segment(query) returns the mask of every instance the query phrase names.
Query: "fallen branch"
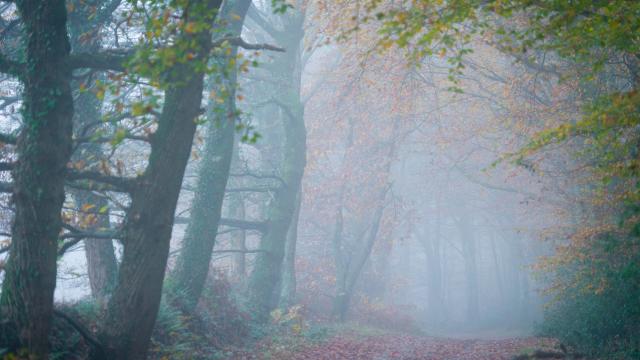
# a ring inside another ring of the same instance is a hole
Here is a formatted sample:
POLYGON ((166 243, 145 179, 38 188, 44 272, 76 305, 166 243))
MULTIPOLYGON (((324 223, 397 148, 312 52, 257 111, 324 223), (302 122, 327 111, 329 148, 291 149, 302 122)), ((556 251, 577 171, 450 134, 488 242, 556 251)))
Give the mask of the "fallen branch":
POLYGON ((53 309, 53 314, 63 319, 82 336, 89 345, 95 349, 103 350, 103 346, 91 333, 88 329, 87 329, 80 323, 67 314, 62 311, 58 309, 53 309))

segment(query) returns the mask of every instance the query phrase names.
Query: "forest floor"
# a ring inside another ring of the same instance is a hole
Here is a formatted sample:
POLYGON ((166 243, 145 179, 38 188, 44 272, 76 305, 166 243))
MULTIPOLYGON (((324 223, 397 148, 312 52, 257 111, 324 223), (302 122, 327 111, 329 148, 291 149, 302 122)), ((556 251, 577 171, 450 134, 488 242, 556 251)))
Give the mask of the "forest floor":
POLYGON ((289 336, 285 338, 269 338, 250 351, 233 354, 229 359, 242 360, 264 360, 268 359, 287 360, 436 360, 444 359, 449 360, 467 360, 482 359, 487 360, 512 359, 516 356, 531 353, 538 349, 553 349, 556 345, 555 341, 549 339, 530 337, 503 338, 497 339, 446 338, 388 332, 375 329, 356 330, 350 329, 336 332, 319 341, 305 341, 289 336))

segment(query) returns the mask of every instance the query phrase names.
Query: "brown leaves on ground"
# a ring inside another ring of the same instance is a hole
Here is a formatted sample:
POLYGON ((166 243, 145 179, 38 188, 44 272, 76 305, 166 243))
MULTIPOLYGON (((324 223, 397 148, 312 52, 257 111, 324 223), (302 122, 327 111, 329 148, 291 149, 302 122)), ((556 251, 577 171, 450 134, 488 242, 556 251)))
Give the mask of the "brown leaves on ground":
POLYGON ((484 340, 452 339, 405 335, 382 335, 367 337, 362 337, 342 334, 321 343, 297 347, 293 350, 290 348, 272 349, 268 351, 257 351, 253 353, 237 354, 233 359, 243 360, 256 359, 301 360, 428 360, 438 360, 442 359, 451 360, 489 360, 510 359, 528 352, 533 353, 535 349, 553 347, 553 341, 547 339, 533 338, 515 338, 496 340, 484 340))

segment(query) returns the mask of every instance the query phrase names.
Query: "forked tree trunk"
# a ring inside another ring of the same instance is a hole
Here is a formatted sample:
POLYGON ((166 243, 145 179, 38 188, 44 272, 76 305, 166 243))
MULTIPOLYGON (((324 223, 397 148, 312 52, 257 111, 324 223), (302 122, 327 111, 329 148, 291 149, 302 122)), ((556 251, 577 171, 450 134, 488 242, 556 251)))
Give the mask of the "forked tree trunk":
POLYGON ((16 2, 24 28, 26 40, 26 65, 21 79, 23 84, 23 126, 17 144, 18 161, 13 173, 14 180, 13 199, 15 206, 15 216, 12 228, 12 239, 10 256, 6 269, 1 301, 2 317, 13 322, 21 342, 35 359, 46 359, 48 352, 48 337, 51 324, 56 275, 58 236, 61 229, 61 208, 65 197, 64 186, 66 167, 71 155, 72 135, 73 100, 70 86, 71 74, 67 65, 70 48, 66 27, 67 17, 64 0, 25 0, 16 2))
MULTIPOLYGON (((168 76, 179 81, 168 84, 163 107, 151 144, 151 152, 146 170, 133 193, 123 232, 124 251, 117 284, 107 308, 107 312, 98 336, 107 350, 104 354, 97 354, 96 358, 131 360, 145 358, 159 307, 176 207, 196 128, 196 119, 200 112, 204 83, 204 74, 187 64, 174 66, 168 76)), ((182 41, 193 41, 198 45, 197 59, 206 59, 211 47, 212 30, 204 30, 193 34, 182 34, 182 41)), ((197 8, 207 12, 219 9, 222 0, 199 0, 191 3, 192 8, 197 8)), ((189 15, 197 17, 198 13, 189 15)))
MULTIPOLYGON (((369 258, 374 245, 377 238, 385 206, 384 202, 388 188, 381 192, 380 202, 373 215, 371 226, 362 236, 362 245, 358 250, 353 259, 345 259, 344 255, 340 253, 336 255, 336 259, 342 258, 343 259, 339 265, 337 264, 338 270, 337 274, 336 293, 334 297, 333 314, 338 320, 342 322, 346 320, 351 300, 355 291, 356 285, 365 264, 369 258)), ((342 246, 336 246, 334 241, 334 251, 342 251, 342 246)), ((339 217, 339 226, 342 227, 341 220, 341 213, 339 217)))

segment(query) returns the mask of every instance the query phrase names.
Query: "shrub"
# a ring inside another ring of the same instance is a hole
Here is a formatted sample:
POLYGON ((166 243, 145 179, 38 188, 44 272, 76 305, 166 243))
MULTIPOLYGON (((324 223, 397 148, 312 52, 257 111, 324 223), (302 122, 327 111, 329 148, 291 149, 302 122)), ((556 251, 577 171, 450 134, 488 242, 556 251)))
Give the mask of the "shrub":
POLYGON ((573 249, 572 256, 558 265, 553 273, 559 286, 553 290, 555 298, 546 308, 544 322, 539 326, 542 334, 554 337, 583 353, 602 358, 627 359, 640 359, 640 260, 637 237, 609 233, 598 236, 583 249, 573 249))

